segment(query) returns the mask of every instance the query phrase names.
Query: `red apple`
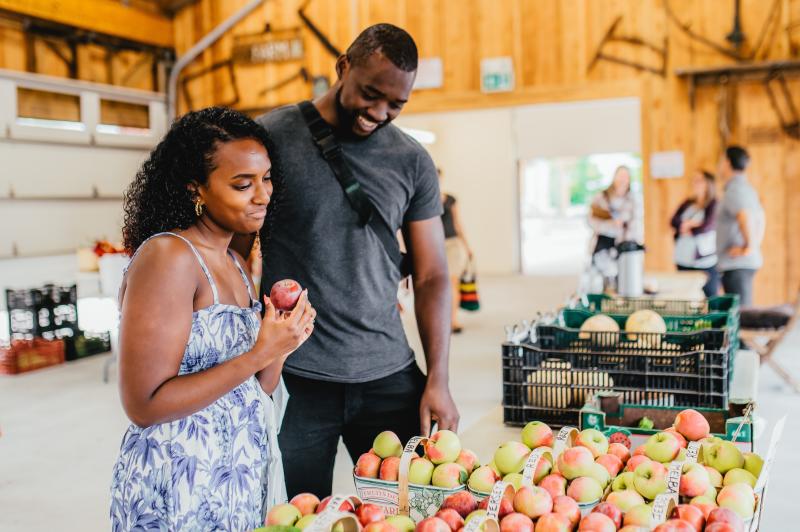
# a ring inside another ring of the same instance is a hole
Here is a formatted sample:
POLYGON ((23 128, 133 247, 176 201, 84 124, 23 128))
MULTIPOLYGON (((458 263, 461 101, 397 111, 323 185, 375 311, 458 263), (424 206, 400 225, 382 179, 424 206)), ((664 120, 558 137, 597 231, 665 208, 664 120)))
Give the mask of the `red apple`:
POLYGON ((674 518, 680 519, 691 524, 694 529, 698 532, 702 532, 705 521, 705 518, 701 509, 695 506, 687 504, 679 504, 674 510, 672 516, 674 518))
POLYGON ((742 532, 744 529, 744 523, 740 516, 732 510, 725 508, 716 508, 711 511, 706 520, 706 531, 711 524, 722 523, 728 524, 738 532, 742 532))
POLYGON ((554 498, 560 495, 566 495, 567 481, 564 477, 556 473, 551 473, 541 480, 539 484, 539 487, 543 488, 549 492, 552 498, 554 498))
POLYGON ((379 471, 379 479, 387 481, 398 481, 400 458, 394 456, 390 456, 382 461, 379 471))
POLYGON ((612 479, 616 477, 623 467, 623 463, 620 458, 612 454, 605 454, 598 456, 595 460, 595 462, 601 465, 608 471, 610 476, 612 479))
POLYGON ((523 514, 515 512, 504 517, 500 523, 500 532, 534 532, 534 525, 532 520, 523 514))
MULTIPOLYGON (((349 500, 346 500, 340 505, 339 510, 341 511, 353 513, 356 512, 352 504, 349 500)), ((328 504, 332 496, 328 496, 323 499, 317 507, 316 512, 318 514, 322 512, 328 504)))
POLYGON ((686 409, 677 414, 673 427, 689 441, 697 441, 709 436, 710 430, 709 423, 703 415, 694 409, 686 409))
POLYGON ((535 527, 535 532, 569 532, 575 527, 570 522, 567 517, 562 514, 556 513, 551 513, 541 516, 537 521, 535 527))
POLYGON ((273 306, 278 310, 288 312, 293 310, 302 293, 303 289, 299 283, 290 279, 286 279, 277 282, 273 285, 270 291, 269 299, 273 306))
POLYGON ((738 528, 731 524, 727 523, 718 522, 708 525, 704 530, 704 532, 741 532, 742 529, 738 528))
POLYGON ((450 526, 443 520, 437 517, 429 517, 419 522, 416 527, 415 532, 452 532, 450 526))
POLYGON ((625 471, 629 471, 633 472, 640 464, 650 461, 650 459, 642 454, 638 455, 635 455, 630 458, 626 464, 625 471))
POLYGON ((366 503, 359 506, 356 510, 356 516, 363 527, 371 523, 385 520, 386 516, 382 507, 370 503, 366 503))
POLYGON ((578 532, 616 532, 617 528, 611 518, 604 514, 600 513, 590 513, 581 520, 578 528, 578 532))
POLYGON ((686 521, 679 519, 670 519, 665 522, 661 524, 656 527, 654 532, 693 532, 695 530, 691 524, 686 521))
POLYGON ((308 493, 302 493, 297 495, 290 500, 290 504, 294 505, 300 511, 303 516, 313 514, 320 503, 320 500, 314 494, 308 493))
POLYGON ((553 499, 553 513, 563 515, 568 521, 573 529, 578 523, 580 521, 581 515, 580 507, 576 501, 570 497, 564 495, 558 496, 553 499))
POLYGON ((378 476, 381 464, 381 458, 375 454, 365 453, 358 458, 355 469, 355 475, 364 478, 378 478, 378 476))
POLYGON ((435 516, 442 520, 446 522, 452 531, 455 532, 460 528, 464 526, 464 518, 455 510, 451 508, 447 508, 439 510, 435 516))
POLYGON ((699 509, 702 513, 704 520, 707 520, 711 512, 717 507, 716 505, 698 502, 693 502, 689 505, 699 509))
POLYGON ((611 443, 609 446, 608 453, 617 456, 621 460, 623 464, 627 462, 631 456, 629 449, 620 443, 611 443))
POLYGON ((674 428, 670 426, 670 428, 664 430, 664 432, 668 432, 673 435, 677 439, 679 443, 682 448, 686 448, 687 446, 687 441, 683 435, 674 428))
POLYGON ((474 496, 469 491, 461 491, 448 496, 443 502, 441 509, 451 508, 457 511, 462 518, 466 518, 470 513, 477 509, 477 502, 474 496))
POLYGON ((601 513, 609 517, 614 523, 616 528, 622 527, 622 517, 623 519, 622 511, 616 506, 610 503, 606 502, 602 502, 595 507, 591 512, 596 512, 601 513))

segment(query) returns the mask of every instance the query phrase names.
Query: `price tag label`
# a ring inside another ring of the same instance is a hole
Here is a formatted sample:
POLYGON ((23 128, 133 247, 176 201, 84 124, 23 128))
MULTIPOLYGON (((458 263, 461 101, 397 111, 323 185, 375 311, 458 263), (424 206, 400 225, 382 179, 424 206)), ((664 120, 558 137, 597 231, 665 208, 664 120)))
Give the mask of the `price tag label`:
POLYGON ((682 473, 683 462, 672 462, 669 466, 667 472, 667 489, 666 493, 672 496, 677 503, 679 493, 681 472, 682 473))
POLYGON ((579 432, 576 427, 565 426, 560 430, 555 439, 553 450, 553 459, 556 460, 561 453, 567 448, 574 446, 574 442, 579 432))
POLYGON ((548 448, 541 447, 534 450, 530 453, 523 470, 523 485, 533 486, 536 472, 538 467, 538 464, 543 457, 549 458, 552 462, 552 454, 548 448))
POLYGON ((657 496, 653 503, 652 516, 652 525, 654 527, 665 522, 668 518, 676 504, 676 501, 671 494, 664 493, 657 496))
POLYGON ((700 457, 700 452, 702 451, 702 447, 700 443, 692 441, 688 443, 686 451, 686 457, 685 462, 696 463, 700 457))

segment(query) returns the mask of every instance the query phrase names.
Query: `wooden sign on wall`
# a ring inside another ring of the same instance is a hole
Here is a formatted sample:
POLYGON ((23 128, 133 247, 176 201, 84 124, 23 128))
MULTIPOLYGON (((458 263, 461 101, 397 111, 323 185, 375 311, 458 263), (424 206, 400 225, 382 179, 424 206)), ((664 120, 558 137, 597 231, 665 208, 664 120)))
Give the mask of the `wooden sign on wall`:
POLYGON ((293 28, 285 30, 270 31, 263 33, 239 35, 234 36, 233 55, 233 60, 238 63, 256 64, 267 63, 276 63, 302 60, 306 54, 300 28, 293 28))

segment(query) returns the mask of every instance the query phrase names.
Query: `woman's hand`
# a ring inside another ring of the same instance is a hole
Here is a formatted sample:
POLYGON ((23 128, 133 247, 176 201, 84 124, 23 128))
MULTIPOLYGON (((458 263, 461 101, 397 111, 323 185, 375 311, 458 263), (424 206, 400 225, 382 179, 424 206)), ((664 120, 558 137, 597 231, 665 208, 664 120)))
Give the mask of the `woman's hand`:
POLYGON ((313 331, 316 311, 311 305, 308 300, 307 290, 304 290, 299 299, 294 309, 288 313, 279 313, 265 295, 264 302, 266 310, 259 332, 254 349, 263 354, 264 366, 271 364, 279 359, 285 359, 309 338, 313 331))

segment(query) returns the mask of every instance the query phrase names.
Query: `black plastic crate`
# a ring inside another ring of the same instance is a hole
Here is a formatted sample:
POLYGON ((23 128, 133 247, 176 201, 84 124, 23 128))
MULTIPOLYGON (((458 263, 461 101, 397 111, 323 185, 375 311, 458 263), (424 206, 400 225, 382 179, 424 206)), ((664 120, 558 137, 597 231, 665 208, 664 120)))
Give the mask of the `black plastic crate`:
POLYGON ((617 297, 604 294, 587 294, 576 301, 576 308, 583 308, 593 312, 629 314, 638 310, 646 309, 655 311, 661 314, 676 315, 696 315, 717 312, 724 312, 738 314, 739 310, 739 296, 734 294, 728 294, 720 296, 714 296, 704 300, 661 299, 653 297, 617 297))
POLYGON ((75 335, 78 330, 77 291, 77 285, 63 286, 49 284, 39 288, 6 290, 6 299, 9 316, 9 331, 11 339, 32 339, 38 337, 61 337, 67 335, 70 329, 75 335))
POLYGON ((100 332, 79 331, 76 335, 65 338, 66 349, 65 358, 68 361, 84 358, 90 356, 107 352, 111 350, 111 346, 110 331, 100 332))
POLYGON ((613 391, 622 393, 621 402, 657 406, 727 408, 728 391, 729 355, 727 351, 704 350, 687 352, 645 354, 633 352, 579 352, 548 349, 527 344, 522 345, 505 343, 502 350, 504 423, 512 425, 522 425, 532 420, 540 420, 556 426, 578 424, 580 410, 588 399, 597 392, 613 391))

